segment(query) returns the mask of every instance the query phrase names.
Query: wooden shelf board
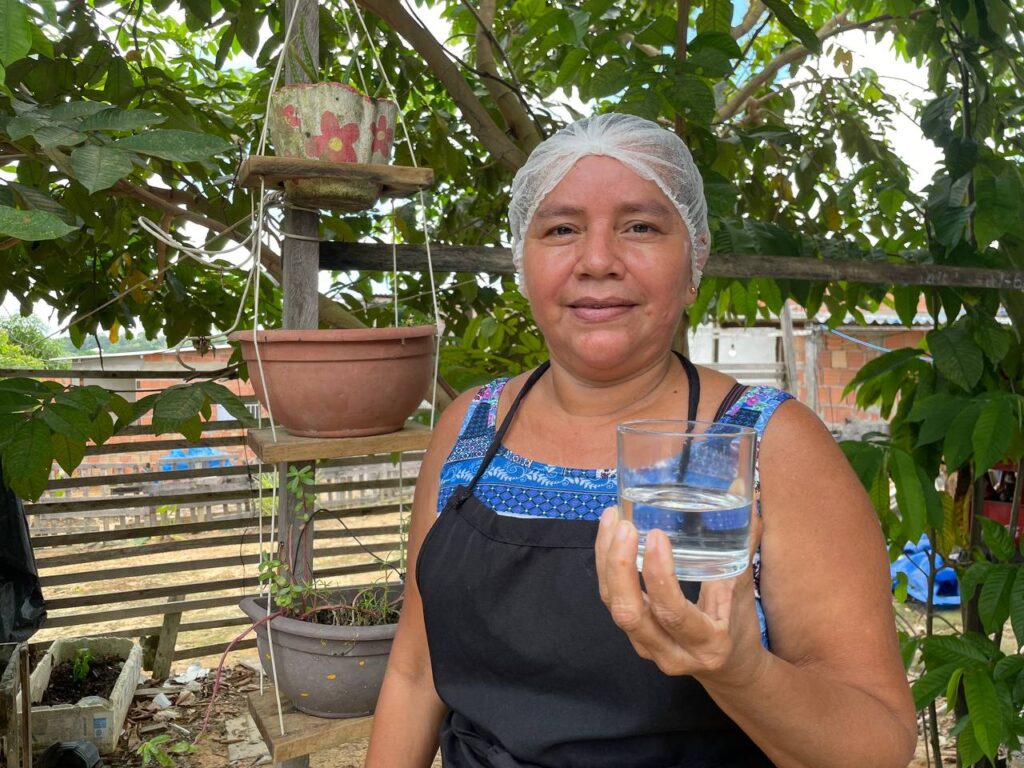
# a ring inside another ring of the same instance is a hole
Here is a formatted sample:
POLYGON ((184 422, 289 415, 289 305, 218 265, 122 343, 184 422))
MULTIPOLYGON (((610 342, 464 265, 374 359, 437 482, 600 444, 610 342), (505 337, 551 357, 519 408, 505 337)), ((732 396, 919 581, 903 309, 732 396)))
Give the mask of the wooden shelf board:
POLYGON ((383 185, 381 197, 404 197, 430 186, 434 183, 434 173, 432 168, 376 164, 336 163, 326 161, 284 157, 262 156, 250 156, 243 161, 238 169, 237 184, 244 187, 259 187, 261 177, 267 187, 283 187, 284 181, 298 179, 327 179, 377 182, 383 185))
POLYGON ((275 764, 299 757, 327 750, 369 736, 373 720, 372 716, 342 719, 319 718, 298 711, 288 699, 282 696, 281 701, 285 734, 281 733, 275 694, 273 688, 269 686, 263 694, 253 693, 248 696, 249 710, 275 764))
POLYGON ((431 430, 415 422, 408 422, 403 430, 391 433, 364 437, 324 438, 299 437, 289 434, 282 428, 278 428, 276 442, 270 429, 250 430, 247 435, 247 443, 261 461, 268 463, 329 459, 404 451, 421 450, 426 448, 431 436, 431 430))

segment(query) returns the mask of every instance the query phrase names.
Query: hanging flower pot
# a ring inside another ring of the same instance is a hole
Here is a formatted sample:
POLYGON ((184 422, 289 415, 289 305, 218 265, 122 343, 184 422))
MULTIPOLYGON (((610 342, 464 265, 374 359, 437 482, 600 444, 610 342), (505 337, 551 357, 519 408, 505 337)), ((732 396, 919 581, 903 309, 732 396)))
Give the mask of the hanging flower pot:
MULTIPOLYGON (((297 84, 281 87, 272 96, 269 118, 269 130, 276 155, 337 163, 386 164, 390 162, 398 109, 395 103, 387 99, 374 99, 345 84, 325 82, 309 84, 297 84)), ((318 208, 332 208, 344 210, 361 210, 373 205, 381 192, 381 184, 375 181, 324 179, 292 179, 285 182, 286 194, 292 202, 318 208)))
POLYGON ((251 381, 259 401, 271 410, 274 418, 291 434, 308 437, 348 437, 381 434, 400 430, 426 396, 432 379, 435 326, 314 330, 273 330, 256 332, 260 362, 257 362, 252 330, 236 331, 229 336, 230 341, 240 343, 251 381))

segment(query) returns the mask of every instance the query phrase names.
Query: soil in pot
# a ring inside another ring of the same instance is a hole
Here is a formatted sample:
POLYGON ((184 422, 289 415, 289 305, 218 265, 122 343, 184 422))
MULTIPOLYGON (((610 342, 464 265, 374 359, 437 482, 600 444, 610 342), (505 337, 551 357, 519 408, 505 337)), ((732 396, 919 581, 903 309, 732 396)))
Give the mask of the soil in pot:
POLYGON ((116 681, 124 664, 124 660, 112 655, 90 659, 88 672, 80 679, 76 679, 72 663, 67 661, 56 665, 51 672, 49 683, 43 695, 41 705, 48 706, 63 704, 75 704, 84 697, 97 696, 109 699, 116 681))

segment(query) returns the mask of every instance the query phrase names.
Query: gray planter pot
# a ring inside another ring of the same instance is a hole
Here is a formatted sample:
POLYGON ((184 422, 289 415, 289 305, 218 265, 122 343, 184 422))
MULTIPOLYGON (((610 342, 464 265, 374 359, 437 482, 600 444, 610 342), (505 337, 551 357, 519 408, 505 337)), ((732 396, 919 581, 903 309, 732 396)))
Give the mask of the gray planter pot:
MULTIPOLYGON (((281 616, 269 621, 279 690, 301 711, 320 717, 341 718, 371 715, 375 708, 397 624, 363 627, 321 625, 281 616)), ((240 601, 239 607, 254 623, 267 616, 267 598, 249 596, 240 601)), ((268 639, 268 622, 256 628, 258 650, 265 673, 273 677, 268 639)), ((351 597, 356 590, 342 590, 337 594, 351 597)))

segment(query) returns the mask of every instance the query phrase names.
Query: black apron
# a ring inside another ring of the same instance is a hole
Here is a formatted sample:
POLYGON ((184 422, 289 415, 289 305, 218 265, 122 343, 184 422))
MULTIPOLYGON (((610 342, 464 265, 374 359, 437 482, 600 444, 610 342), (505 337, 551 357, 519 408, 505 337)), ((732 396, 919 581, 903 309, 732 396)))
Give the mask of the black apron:
MULTIPOLYGON (((498 515, 473 495, 474 487, 495 455, 520 403, 548 366, 546 362, 531 375, 509 410, 471 483, 455 489, 425 540, 418 558, 416 576, 422 599, 434 682, 439 696, 450 709, 439 736, 445 768, 770 768, 770 761, 720 709, 692 676, 668 677, 637 654, 600 599, 595 562, 596 521, 525 518, 498 515)), ((680 355, 689 383, 689 420, 696 419, 700 380, 693 365, 680 355)), ((682 584, 689 599, 696 600, 700 584, 682 584)))

